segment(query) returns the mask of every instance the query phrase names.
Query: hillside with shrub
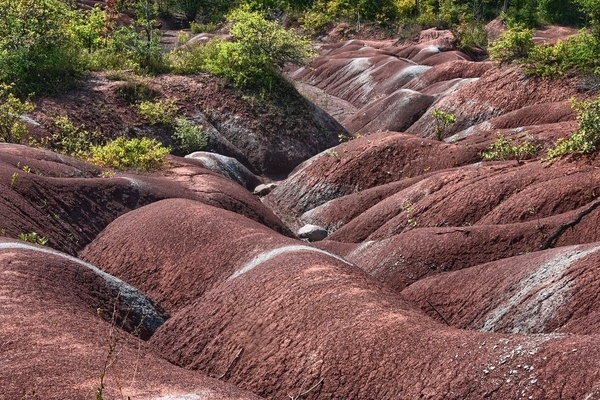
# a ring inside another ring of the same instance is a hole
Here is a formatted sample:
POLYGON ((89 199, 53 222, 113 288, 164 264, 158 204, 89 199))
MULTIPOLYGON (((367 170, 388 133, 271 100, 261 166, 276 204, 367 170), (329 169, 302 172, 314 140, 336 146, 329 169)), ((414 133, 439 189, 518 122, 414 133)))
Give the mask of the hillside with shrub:
POLYGON ((599 9, 593 0, 474 0, 107 0, 0 0, 0 348, 0 398, 89 399, 411 399, 600 399, 598 273, 600 233, 600 158, 599 9))

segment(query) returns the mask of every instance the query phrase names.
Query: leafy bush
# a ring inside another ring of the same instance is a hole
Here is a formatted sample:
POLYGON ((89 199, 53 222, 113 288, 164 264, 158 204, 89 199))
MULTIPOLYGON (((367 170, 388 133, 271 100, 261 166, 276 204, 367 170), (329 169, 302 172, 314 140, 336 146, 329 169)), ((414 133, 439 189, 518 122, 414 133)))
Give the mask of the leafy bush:
POLYGON ((335 17, 327 14, 319 10, 306 10, 300 18, 299 21, 302 25, 303 28, 311 32, 316 33, 321 32, 329 25, 334 21, 335 17))
POLYGON ((480 157, 484 160, 489 161, 496 160, 503 161, 512 159, 521 160, 531 157, 536 153, 537 147, 535 144, 528 140, 523 141, 519 143, 515 143, 502 134, 499 133, 495 142, 487 146, 486 150, 485 150, 480 153, 480 157))
POLYGON ((139 115, 152 125, 159 124, 170 124, 174 122, 177 113, 179 109, 175 102, 174 98, 155 101, 142 101, 137 106, 139 115))
POLYGON ((485 26, 482 22, 473 20, 469 21, 466 17, 462 16, 459 19, 459 24, 454 27, 453 31, 457 39, 457 47, 462 50, 467 52, 474 47, 486 47, 488 43, 487 34, 485 26))
POLYGON ((447 127, 456 121, 455 115, 451 113, 447 113, 438 109, 434 109, 431 114, 435 120, 436 124, 434 128, 435 140, 442 140, 445 131, 447 127))
POLYGON ((88 53, 90 53, 102 47, 105 40, 103 34, 106 29, 108 22, 108 15, 99 6, 95 6, 92 10, 82 10, 72 13, 72 23, 68 25, 70 30, 74 36, 82 45, 86 49, 88 53))
POLYGON ((583 101, 579 102, 571 98, 571 106, 576 110, 579 127, 577 131, 571 134, 570 138, 559 138, 554 147, 548 150, 547 155, 545 160, 550 162, 556 159, 569 154, 588 154, 595 151, 600 141, 600 96, 592 101, 583 101))
POLYGON ((585 21, 585 16, 578 6, 577 0, 538 0, 538 7, 540 19, 544 22, 550 24, 557 24, 571 26, 581 26, 585 21))
POLYGON ((576 0, 580 7, 582 11, 586 14, 589 19, 591 26, 593 35, 598 39, 600 39, 600 3, 596 0, 576 0))
POLYGON ((85 125, 75 126, 68 116, 59 116, 52 119, 52 125, 50 128, 52 135, 46 139, 44 144, 58 152, 75 157, 85 158, 89 153, 92 146, 100 141, 101 135, 97 132, 91 133, 85 129, 85 125))
POLYGON ((112 32, 110 39, 104 48, 98 50, 90 55, 89 67, 96 70, 109 69, 132 69, 139 72, 147 72, 158 73, 168 71, 168 65, 163 55, 158 34, 154 33, 148 36, 142 31, 138 31, 139 27, 133 26, 123 26, 112 32))
POLYGON ((194 21, 190 22, 190 28, 192 33, 196 34, 206 32, 206 33, 210 33, 215 31, 217 27, 215 23, 213 22, 209 22, 205 24, 200 24, 194 21))
POLYGON ((131 139, 120 137, 102 146, 92 146, 90 161, 96 164, 107 167, 121 169, 131 168, 142 171, 147 171, 161 168, 165 162, 164 157, 169 152, 169 148, 163 147, 161 143, 154 139, 145 138, 139 139, 135 138, 131 139))
POLYGON ((68 29, 73 12, 65 2, 60 0, 0 0, 0 83, 14 83, 18 95, 25 96, 33 92, 40 94, 62 89, 70 84, 72 80, 82 69, 80 58, 80 49, 78 41, 73 39, 72 32, 68 29))
POLYGON ((177 118, 174 125, 175 127, 173 138, 176 145, 175 150, 182 154, 187 154, 204 149, 206 147, 208 140, 208 133, 204 131, 203 127, 192 125, 186 118, 177 118))
POLYGON ((530 49, 528 58, 524 61, 524 68, 527 73, 534 75, 545 77, 558 77, 563 75, 566 71, 573 70, 586 73, 596 73, 600 72, 600 61, 598 58, 598 52, 600 52, 600 43, 596 37, 582 30, 578 35, 570 37, 564 40, 558 40, 554 45, 545 45, 535 46, 530 49))
POLYGON ((330 21, 343 19, 350 23, 356 24, 358 28, 362 22, 375 22, 379 24, 388 24, 396 21, 399 15, 399 3, 405 11, 408 6, 405 1, 391 0, 351 1, 345 0, 315 0, 307 11, 303 19, 303 26, 308 29, 313 29, 322 27, 330 21))
POLYGON ((533 30, 525 28, 522 26, 518 25, 507 30, 495 41, 490 44, 488 51, 491 59, 504 62, 508 62, 526 57, 534 45, 532 40, 533 36, 533 30))
POLYGON ((22 140, 23 135, 27 133, 27 126, 21 118, 21 115, 33 110, 34 108, 33 104, 28 101, 21 101, 11 93, 12 86, 0 83, 0 142, 14 143, 18 143, 22 140))
POLYGON ((257 83, 261 86, 269 86, 272 82, 272 76, 278 73, 278 67, 286 63, 302 64, 305 60, 315 55, 309 38, 305 38, 283 28, 275 21, 266 20, 260 13, 237 8, 228 17, 228 21, 231 25, 230 34, 234 39, 234 43, 226 42, 221 42, 219 52, 215 58, 208 59, 206 66, 209 72, 224 76, 239 85, 244 85, 248 83, 257 83))
POLYGON ((228 16, 228 20, 231 25, 230 32, 234 42, 227 42, 220 40, 212 40, 205 45, 194 46, 189 50, 181 50, 172 54, 172 62, 175 71, 181 73, 191 73, 201 71, 206 71, 229 80, 238 86, 248 86, 253 85, 264 88, 269 88, 278 74, 278 67, 288 62, 299 64, 314 55, 309 38, 305 38, 283 28, 275 21, 270 21, 258 12, 249 11, 245 9, 236 9, 228 16))

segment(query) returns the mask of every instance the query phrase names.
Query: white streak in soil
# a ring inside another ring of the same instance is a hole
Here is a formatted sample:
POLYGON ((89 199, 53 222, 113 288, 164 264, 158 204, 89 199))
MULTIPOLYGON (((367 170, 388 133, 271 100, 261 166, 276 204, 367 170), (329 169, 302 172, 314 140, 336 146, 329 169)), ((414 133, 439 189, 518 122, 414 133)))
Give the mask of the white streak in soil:
POLYGON ((290 245, 282 247, 263 252, 256 256, 249 262, 229 277, 228 280, 232 280, 251 270, 261 264, 281 255, 296 252, 305 251, 317 253, 329 256, 345 263, 350 266, 354 266, 353 264, 342 258, 326 251, 308 246, 302 245, 290 245))
POLYGON ((585 257, 600 250, 600 245, 587 250, 574 250, 559 254, 541 265, 520 281, 516 293, 488 313, 481 331, 486 332, 494 331, 499 321, 512 310, 516 308, 520 310, 514 318, 515 325, 512 330, 513 333, 535 333, 531 330, 540 330, 552 317, 566 301, 568 292, 572 286, 566 273, 572 264, 585 257))

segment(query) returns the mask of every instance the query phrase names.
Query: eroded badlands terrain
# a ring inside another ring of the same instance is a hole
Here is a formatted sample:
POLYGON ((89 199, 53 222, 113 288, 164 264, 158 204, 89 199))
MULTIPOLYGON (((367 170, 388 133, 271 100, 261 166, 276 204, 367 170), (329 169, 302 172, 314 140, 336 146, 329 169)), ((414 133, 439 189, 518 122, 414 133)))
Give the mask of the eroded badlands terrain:
MULTIPOLYGON (((444 31, 425 31, 416 43, 356 40, 324 43, 310 68, 291 69, 285 72, 310 102, 303 103, 303 122, 257 113, 240 98, 232 100, 226 86, 206 77, 157 77, 151 85, 165 96, 190 90, 179 104, 189 117, 204 122, 211 133, 209 146, 224 156, 200 152, 187 157, 168 156, 169 165, 157 173, 107 172, 98 167, 59 154, 15 144, 0 144, 0 319, 0 398, 93 398, 101 387, 103 398, 176 399, 415 399, 600 399, 600 291, 600 233, 597 222, 600 173, 598 156, 561 159, 551 164, 539 161, 554 141, 578 128, 567 99, 595 96, 579 78, 548 82, 524 76, 517 68, 473 60, 453 48, 453 38, 444 31), (500 133, 514 140, 530 140, 538 151, 524 160, 482 161, 480 154, 500 133), (297 230, 308 223, 327 228, 328 238, 313 243, 297 239, 297 230), (434 109, 457 116, 436 141, 434 109), (273 191, 262 197, 251 194, 255 185, 284 176, 273 191), (28 231, 47 238, 46 247, 15 239, 28 231), (581 220, 549 241, 561 225, 577 220, 581 220)), ((114 136, 126 125, 148 130, 114 96, 120 84, 97 75, 87 86, 64 97, 41 100, 32 118, 42 123, 57 110, 114 136)), ((29 126, 33 136, 43 134, 43 126, 29 126)))

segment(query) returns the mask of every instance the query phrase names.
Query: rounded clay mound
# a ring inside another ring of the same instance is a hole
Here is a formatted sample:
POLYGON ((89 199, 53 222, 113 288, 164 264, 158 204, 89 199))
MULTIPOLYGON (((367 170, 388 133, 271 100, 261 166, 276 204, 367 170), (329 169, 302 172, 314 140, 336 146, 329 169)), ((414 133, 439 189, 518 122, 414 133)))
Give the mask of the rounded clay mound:
MULTIPOLYGON (((123 397, 151 399, 179 398, 258 399, 232 386, 177 367, 152 354, 147 344, 136 336, 120 329, 121 325, 134 332, 140 324, 136 306, 145 301, 144 313, 151 312, 152 306, 145 297, 123 283, 69 256, 29 244, 0 240, 0 270, 2 281, 0 288, 0 317, 3 321, 0 331, 0 341, 5 355, 0 373, 2 396, 8 399, 36 397, 50 399, 95 398, 101 383, 99 376, 104 372, 102 396, 106 399, 123 397), (134 304, 133 311, 128 308, 134 304)), ((142 326, 151 320, 147 316, 142 326)))
POLYGON ((591 168, 583 163, 578 167, 569 166, 570 174, 574 174, 578 168, 581 172, 582 179, 567 183, 564 177, 565 169, 558 164, 548 167, 535 161, 526 164, 510 163, 478 164, 447 171, 440 171, 389 197, 367 210, 339 229, 331 236, 332 240, 355 242, 382 239, 419 227, 461 226, 477 224, 513 223, 542 218, 576 209, 590 201, 588 186, 591 168), (495 221, 493 215, 502 216, 502 220, 495 221), (566 200, 563 196, 571 196, 566 200), (587 183, 583 177, 587 177, 587 183))
POLYGON ((81 258, 96 265, 103 270, 136 286, 158 302, 169 311, 178 309, 191 302, 235 272, 235 262, 239 260, 251 260, 254 254, 270 247, 300 242, 279 235, 274 231, 258 223, 237 214, 194 201, 182 199, 167 199, 141 208, 121 216, 104 229, 80 254, 81 258))
MULTIPOLYGON (((474 83, 460 87, 456 92, 442 98, 436 103, 435 108, 455 115, 456 121, 445 130, 444 137, 449 137, 456 133, 500 115, 536 104, 562 102, 577 95, 576 85, 573 80, 546 80, 535 78, 525 78, 517 67, 499 67, 489 69, 474 83)), ((422 137, 431 137, 436 123, 431 112, 427 112, 406 131, 422 137)))
POLYGON ((197 200, 243 214, 289 236, 294 236, 263 204, 245 189, 228 179, 192 164, 176 161, 185 159, 170 157, 172 164, 170 170, 153 174, 113 173, 111 178, 103 178, 101 169, 69 157, 20 145, 2 145, 0 147, 0 195, 4 200, 0 206, 0 227, 4 235, 15 238, 19 235, 34 232, 47 239, 50 247, 73 255, 94 239, 99 232, 117 217, 136 208, 166 198, 185 198, 197 200))
POLYGON ((525 334, 558 332, 594 335, 600 331, 600 309, 596 300, 598 283, 600 279, 597 266, 600 261, 600 245, 596 243, 577 246, 568 246, 506 259, 422 280, 405 289, 402 294, 433 314, 427 303, 433 304, 451 325, 464 329, 525 334))
POLYGON ((330 200, 355 192, 359 192, 366 189, 428 172, 471 163, 478 159, 476 150, 463 147, 458 147, 441 142, 417 138, 411 135, 393 132, 383 132, 352 140, 337 146, 308 160, 297 168, 294 172, 265 199, 265 203, 280 216, 297 216, 330 200))
POLYGON ((439 323, 417 311, 396 292, 386 288, 357 268, 329 255, 302 251, 282 251, 276 256, 264 258, 251 269, 244 268, 227 280, 173 315, 150 340, 170 362, 210 375, 223 376, 228 382, 268 398, 280 398, 309 390, 313 398, 348 398, 361 399, 384 398, 518 398, 521 394, 541 398, 581 398, 595 391, 600 383, 600 372, 597 367, 597 358, 600 354, 595 338, 587 336, 531 336, 482 333, 456 329, 439 323))
MULTIPOLYGON (((368 241, 352 246, 348 244, 328 240, 314 244, 314 246, 334 253, 350 261, 391 287, 397 290, 401 290, 425 277, 449 271, 459 270, 492 261, 536 251, 547 244, 548 239, 558 230, 560 226, 576 219, 579 214, 591 205, 587 205, 579 209, 550 217, 534 219, 526 222, 505 224, 446 227, 416 228, 386 239, 368 241)), ((600 210, 594 210, 577 224, 560 235, 556 241, 552 241, 553 246, 562 246, 594 242, 600 240, 600 228, 596 223, 600 210)))

